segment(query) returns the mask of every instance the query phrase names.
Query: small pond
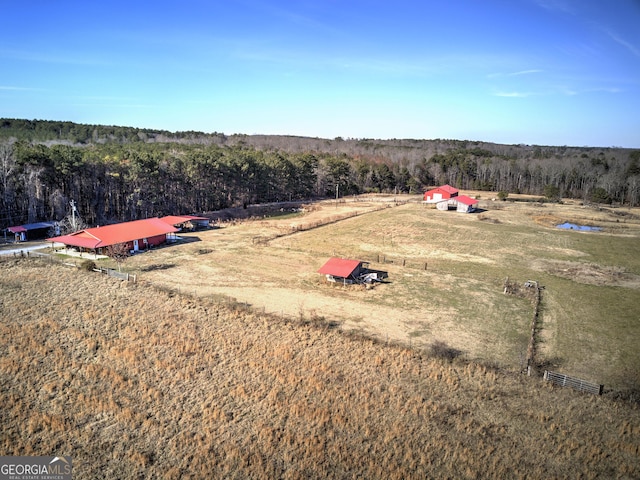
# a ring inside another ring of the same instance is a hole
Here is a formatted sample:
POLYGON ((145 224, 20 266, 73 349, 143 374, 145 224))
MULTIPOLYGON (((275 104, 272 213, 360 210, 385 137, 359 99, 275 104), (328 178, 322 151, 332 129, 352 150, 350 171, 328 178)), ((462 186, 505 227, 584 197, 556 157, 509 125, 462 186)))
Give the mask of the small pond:
POLYGON ((564 223, 556 226, 556 228, 571 230, 586 231, 602 231, 602 227, 589 226, 573 224, 573 223, 566 222, 564 223))

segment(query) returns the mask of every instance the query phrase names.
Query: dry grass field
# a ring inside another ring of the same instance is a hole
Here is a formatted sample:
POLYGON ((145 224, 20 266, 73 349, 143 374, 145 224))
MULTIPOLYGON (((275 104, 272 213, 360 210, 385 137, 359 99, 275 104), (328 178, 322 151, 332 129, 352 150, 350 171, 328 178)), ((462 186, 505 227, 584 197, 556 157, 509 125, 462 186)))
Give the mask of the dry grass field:
POLYGON ((144 282, 133 284, 40 261, 0 258, 0 423, 0 455, 72 455, 75 478, 390 478, 638 478, 640 474, 640 410, 632 403, 550 387, 538 379, 460 359, 452 360, 351 334, 310 318, 293 322, 207 297, 175 292, 144 282))
POLYGON ((640 302, 640 210, 587 207, 578 203, 552 204, 491 201, 486 192, 468 192, 480 196, 483 212, 470 215, 437 211, 415 201, 416 197, 396 197, 414 202, 396 204, 393 197, 353 198, 341 203, 323 202, 305 207, 304 213, 287 214, 224 225, 218 229, 186 235, 188 242, 128 259, 125 268, 138 274, 141 281, 195 295, 234 299, 262 312, 293 317, 320 317, 338 324, 342 331, 356 331, 377 339, 428 350, 434 342, 442 342, 467 359, 478 360, 514 370, 522 369, 529 339, 532 310, 531 300, 502 294, 505 279, 520 283, 536 279, 544 288, 536 357, 540 367, 567 373, 620 391, 640 387, 640 302), (370 261, 373 268, 389 271, 389 282, 371 289, 327 284, 317 270, 331 255, 370 261), (565 221, 604 228, 603 232, 562 231, 554 226, 565 221), (305 229, 318 223, 355 215, 319 228, 305 229))
POLYGON ((302 211, 223 224, 221 228, 186 235, 180 243, 129 258, 122 268, 139 275, 134 284, 40 260, 0 258, 0 455, 72 455, 75 478, 640 478, 639 342, 640 212, 626 209, 598 209, 575 204, 559 205, 482 201, 483 212, 470 215, 436 211, 418 203, 381 202, 377 199, 309 205, 302 211), (505 277, 519 284, 531 279, 544 286, 536 360, 539 366, 605 384, 605 395, 595 396, 549 386, 538 377, 521 375, 533 310, 529 298, 502 293, 505 277), (389 282, 370 288, 327 284, 315 271, 332 255, 363 259, 389 272, 389 282), (562 232, 553 226, 564 221, 603 226, 602 233, 562 232), (305 229, 327 221, 335 222, 317 228, 305 229))

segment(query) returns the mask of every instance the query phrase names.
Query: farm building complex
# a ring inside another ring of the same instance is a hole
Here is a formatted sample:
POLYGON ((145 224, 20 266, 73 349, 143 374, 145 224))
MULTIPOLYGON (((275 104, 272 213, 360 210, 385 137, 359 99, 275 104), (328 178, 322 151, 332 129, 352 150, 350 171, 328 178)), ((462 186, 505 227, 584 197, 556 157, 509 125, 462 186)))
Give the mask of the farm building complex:
POLYGON ((457 212, 470 213, 478 209, 478 200, 464 195, 459 195, 459 190, 449 185, 444 185, 427 191, 423 194, 423 201, 428 204, 434 204, 438 210, 447 211, 454 208, 457 212))
POLYGON ((50 238, 46 240, 56 243, 61 243, 68 247, 74 247, 82 251, 88 251, 100 254, 105 252, 101 251, 108 247, 124 243, 132 251, 136 251, 165 243, 179 229, 158 218, 150 218, 148 219, 140 220, 86 229, 66 235, 50 238))
POLYGON ((445 211, 452 209, 454 209, 458 212, 466 213, 470 213, 474 211, 478 208, 478 200, 463 195, 459 195, 451 198, 447 200, 443 200, 435 204, 438 210, 445 211))

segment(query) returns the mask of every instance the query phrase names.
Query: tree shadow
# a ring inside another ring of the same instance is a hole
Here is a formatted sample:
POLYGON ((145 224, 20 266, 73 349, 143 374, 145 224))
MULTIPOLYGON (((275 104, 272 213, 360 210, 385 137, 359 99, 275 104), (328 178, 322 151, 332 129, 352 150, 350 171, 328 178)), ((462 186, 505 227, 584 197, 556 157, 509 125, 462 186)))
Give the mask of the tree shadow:
POLYGON ((429 352, 432 357, 444 359, 448 361, 452 361, 462 355, 464 353, 460 350, 456 349, 449 346, 444 342, 439 340, 435 340, 429 347, 429 352))
POLYGON ((553 371, 559 369, 564 364, 564 360, 561 358, 556 356, 551 358, 545 359, 541 361, 535 362, 534 367, 541 372, 547 370, 553 371))
POLYGON ((148 272, 160 270, 166 270, 172 268, 173 268, 177 265, 174 264, 153 264, 142 267, 140 270, 143 272, 148 272))
POLYGON ((193 236, 189 235, 191 236, 180 236, 176 241, 171 243, 172 244, 181 243, 179 244, 190 243, 199 242, 202 240, 197 236, 193 236))

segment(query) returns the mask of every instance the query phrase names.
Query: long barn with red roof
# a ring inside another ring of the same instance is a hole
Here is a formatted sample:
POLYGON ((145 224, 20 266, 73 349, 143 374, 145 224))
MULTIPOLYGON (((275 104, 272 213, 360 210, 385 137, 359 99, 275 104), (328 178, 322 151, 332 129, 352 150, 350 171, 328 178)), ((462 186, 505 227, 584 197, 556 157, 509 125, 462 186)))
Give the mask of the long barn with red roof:
POLYGON ((136 251, 159 245, 168 241, 166 236, 179 231, 175 227, 156 217, 152 218, 121 223, 86 229, 66 235, 50 238, 46 240, 102 254, 102 249, 119 244, 126 244, 129 250, 136 251))

